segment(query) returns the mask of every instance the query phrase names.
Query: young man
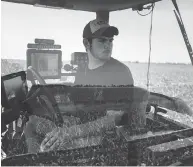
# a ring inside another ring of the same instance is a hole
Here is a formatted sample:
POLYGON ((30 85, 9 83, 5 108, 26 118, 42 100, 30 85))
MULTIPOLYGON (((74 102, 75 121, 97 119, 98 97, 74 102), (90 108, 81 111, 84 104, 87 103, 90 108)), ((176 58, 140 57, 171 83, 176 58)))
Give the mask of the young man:
MULTIPOLYGON (((122 85, 128 85, 133 86, 134 83, 132 75, 128 67, 117 60, 111 57, 113 46, 113 37, 118 34, 118 28, 111 26, 106 22, 101 20, 93 20, 88 23, 85 27, 83 33, 83 43, 85 47, 88 54, 89 61, 88 66, 83 72, 78 72, 75 81, 75 85, 95 85, 108 86, 117 85, 115 86, 122 85)), ((56 128, 51 132, 47 134, 41 145, 41 151, 50 150, 62 148, 62 145, 72 140, 80 137, 84 137, 99 133, 99 134, 103 131, 113 129, 120 120, 123 114, 123 112, 110 111, 108 115, 91 122, 84 124, 76 125, 69 128, 56 128)))
POLYGON ((117 28, 109 25, 106 21, 100 20, 93 20, 88 23, 85 27, 83 33, 83 43, 85 47, 88 54, 89 62, 88 60, 88 65, 83 72, 78 72, 75 81, 75 85, 97 85, 106 86, 117 85, 115 86, 124 85, 128 85, 132 86, 134 84, 132 75, 128 67, 122 63, 115 59, 111 57, 112 53, 114 36, 119 34, 117 33, 119 33, 117 28))

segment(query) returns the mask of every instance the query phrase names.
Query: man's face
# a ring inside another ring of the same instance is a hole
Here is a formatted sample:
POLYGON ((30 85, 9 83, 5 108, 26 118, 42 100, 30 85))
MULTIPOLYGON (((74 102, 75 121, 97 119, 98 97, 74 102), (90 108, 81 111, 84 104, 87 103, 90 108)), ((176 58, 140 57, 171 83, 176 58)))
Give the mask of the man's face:
POLYGON ((103 37, 99 37, 101 38, 93 38, 92 41, 92 45, 91 52, 93 56, 97 59, 103 60, 106 61, 104 60, 109 60, 111 56, 112 52, 113 44, 113 38, 103 37))

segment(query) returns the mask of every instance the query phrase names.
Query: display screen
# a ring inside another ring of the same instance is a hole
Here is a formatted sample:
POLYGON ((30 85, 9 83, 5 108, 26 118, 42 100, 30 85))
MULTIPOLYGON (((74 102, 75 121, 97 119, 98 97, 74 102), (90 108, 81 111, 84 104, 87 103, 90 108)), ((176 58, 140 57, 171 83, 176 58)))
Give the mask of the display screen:
POLYGON ((20 76, 19 76, 15 78, 13 78, 9 80, 4 81, 5 91, 6 95, 8 99, 8 100, 16 96, 16 93, 19 92, 19 91, 21 88, 23 84, 23 82, 20 76))
POLYGON ((32 58, 32 67, 36 67, 36 69, 40 74, 40 75, 44 77, 45 76, 54 76, 58 75, 58 56, 57 54, 41 53, 32 53, 32 57, 37 57, 34 59, 32 58))
POLYGON ((61 73, 61 52, 57 51, 39 51, 35 50, 34 53, 32 49, 31 52, 28 53, 28 58, 27 56, 28 62, 28 66, 32 66, 43 78, 59 78, 61 73))
POLYGON ((25 72, 20 72, 16 73, 8 75, 1 77, 2 81, 2 98, 3 98, 2 102, 8 104, 2 104, 2 106, 8 106, 9 101, 14 98, 17 98, 18 101, 24 101, 26 97, 28 89, 27 88, 26 76, 25 72))

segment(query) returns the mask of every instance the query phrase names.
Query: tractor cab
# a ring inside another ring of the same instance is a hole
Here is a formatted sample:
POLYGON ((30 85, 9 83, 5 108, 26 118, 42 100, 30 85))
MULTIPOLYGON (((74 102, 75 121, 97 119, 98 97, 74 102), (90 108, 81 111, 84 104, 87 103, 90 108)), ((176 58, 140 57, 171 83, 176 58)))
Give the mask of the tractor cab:
MULTIPOLYGON (((149 39, 149 43, 148 62, 140 64, 139 62, 132 63, 127 61, 125 65, 131 67, 135 77, 135 85, 112 85, 108 86, 98 85, 74 85, 77 73, 83 71, 88 66, 89 58, 86 52, 80 51, 74 47, 70 55, 65 55, 64 50, 68 47, 61 42, 68 43, 70 41, 65 38, 59 42, 50 36, 45 38, 35 36, 33 42, 28 41, 26 54, 25 69, 15 72, 3 73, 1 79, 1 104, 2 108, 1 117, 3 127, 2 130, 2 156, 1 165, 6 166, 18 165, 25 166, 35 166, 54 165, 58 166, 75 165, 86 165, 93 166, 97 165, 120 166, 142 166, 146 165, 159 166, 170 166, 193 165, 193 111, 190 93, 192 89, 192 85, 185 85, 188 91, 184 91, 184 85, 178 85, 178 89, 172 85, 173 77, 175 81, 177 76, 185 74, 184 69, 189 70, 184 82, 191 80, 192 74, 192 68, 191 64, 182 66, 174 65, 170 68, 166 65, 154 64, 152 72, 156 78, 152 84, 150 82, 151 48, 152 21, 154 8, 157 3, 164 2, 160 0, 70 0, 4 0, 0 3, 16 3, 40 9, 48 8, 56 14, 58 18, 60 15, 66 19, 68 18, 60 13, 63 9, 73 12, 84 12, 96 14, 95 18, 109 23, 111 12, 131 9, 142 16, 151 15, 151 23, 149 39), (46 151, 42 147, 42 143, 49 134, 56 133, 60 137, 64 137, 56 148, 46 151), (63 62, 65 56, 70 56, 70 61, 63 63, 63 62), (181 98, 174 96, 176 91, 180 91, 181 98), (156 87, 159 89, 150 89, 151 85, 156 87), (65 135, 58 133, 62 129, 65 135), (139 12, 148 11, 145 15, 139 12), (166 87, 161 89, 160 83, 166 87), (166 94, 168 89, 171 95, 166 94), (174 69, 179 70, 174 74, 174 69), (156 70, 161 71, 156 74, 156 70), (162 80, 158 84, 158 79, 162 80), (80 131, 76 129, 82 127, 80 131), (182 98, 186 97, 186 101, 182 98), (171 75, 168 76, 169 71, 171 75)), ((193 53, 178 6, 175 0, 172 0, 175 8, 175 15, 184 39, 189 55, 190 59, 193 65, 193 53)), ((125 40, 120 46, 128 43, 128 38, 123 35, 120 40, 125 40)), ((69 33, 73 34, 76 27, 73 25, 73 21, 69 33)), ((11 63, 6 60, 3 67, 6 68, 11 63)), ((59 32, 59 28, 57 25, 55 33, 59 32)), ((136 51, 141 49, 138 44, 136 51)), ((44 15, 43 11, 38 17, 44 15)), ((118 17, 117 22, 122 18, 118 17)), ((42 29, 43 33, 47 29, 42 29)), ((122 75, 118 73, 114 75, 122 75)))

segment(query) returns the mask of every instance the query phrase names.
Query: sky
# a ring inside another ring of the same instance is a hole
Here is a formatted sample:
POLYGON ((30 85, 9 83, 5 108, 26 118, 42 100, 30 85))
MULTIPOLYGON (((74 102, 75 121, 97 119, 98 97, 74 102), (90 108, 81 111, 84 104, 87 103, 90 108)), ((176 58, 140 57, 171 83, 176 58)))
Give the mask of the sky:
MULTIPOLYGON (((79 11, 50 9, 31 6, 29 5, 9 3, 1 1, 1 58, 16 59, 26 59, 27 43, 34 43, 34 38, 54 39, 56 44, 62 45, 62 60, 70 60, 72 52, 84 52, 85 50, 82 41, 82 32, 84 27, 88 22, 96 17, 95 13, 79 11)), ((119 35, 114 38, 114 44, 112 57, 122 61, 132 61, 147 62, 149 54, 149 41, 150 19, 150 15, 143 17, 137 14, 137 12, 130 9, 119 11, 110 13, 110 24, 117 27, 119 30, 119 35)), ((190 63, 189 55, 176 19, 173 10, 174 8, 171 0, 164 0, 156 3, 153 18, 152 43, 152 47, 151 62, 167 62, 190 63)), ((193 46, 193 0, 177 0, 183 20, 191 45, 193 46)))

